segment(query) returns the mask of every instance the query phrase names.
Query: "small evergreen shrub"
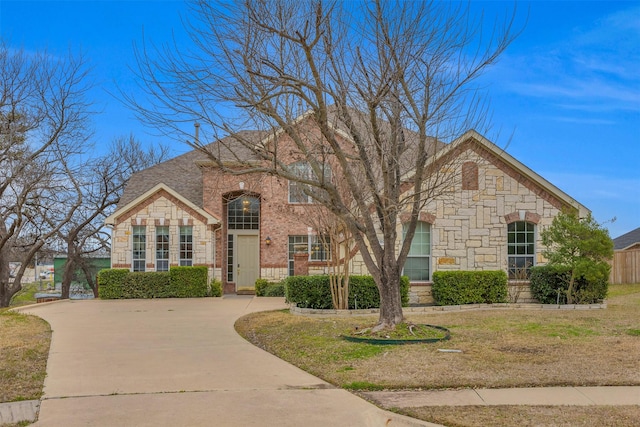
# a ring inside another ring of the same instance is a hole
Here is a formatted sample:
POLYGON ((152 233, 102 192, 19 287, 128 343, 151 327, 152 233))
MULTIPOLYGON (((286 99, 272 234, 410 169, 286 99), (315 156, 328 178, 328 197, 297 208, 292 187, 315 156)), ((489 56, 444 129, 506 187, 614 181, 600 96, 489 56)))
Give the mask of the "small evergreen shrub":
POLYGON ((507 274, 503 271, 441 271, 433 273, 433 277, 432 294, 436 305, 455 305, 488 303, 502 303, 507 301, 507 274))
MULTIPOLYGON (((547 265, 543 266, 536 266, 531 268, 530 284, 532 296, 542 304, 566 304, 567 300, 567 292, 571 274, 570 268, 554 265, 547 265)), ((588 304, 601 302, 606 297, 608 289, 608 281, 604 279, 600 279, 589 281, 583 277, 578 277, 575 282, 573 295, 576 303, 581 304, 588 304)))
MULTIPOLYGON (((329 309, 333 308, 330 286, 329 276, 325 275, 320 275, 316 276, 295 276, 289 277, 284 281, 285 295, 287 301, 291 303, 296 303, 298 307, 304 308, 323 309, 329 309)), ((349 309, 356 309, 379 308, 380 304, 380 299, 378 289, 372 277, 370 276, 360 276, 354 275, 349 277, 349 309)), ((402 276, 400 282, 400 286, 402 305, 407 307, 409 299, 409 278, 402 276)))
POLYGON ((222 295, 222 284, 220 280, 214 278, 211 282, 209 287, 210 291, 210 296, 213 297, 221 297, 222 295))
POLYGON ((255 285, 255 295, 259 297, 265 296, 265 290, 270 284, 270 282, 266 279, 260 278, 256 280, 255 285))
POLYGON ((124 282, 122 288, 122 298, 131 299, 158 298, 163 298, 170 297, 170 286, 171 280, 169 272, 131 272, 124 278, 124 282))

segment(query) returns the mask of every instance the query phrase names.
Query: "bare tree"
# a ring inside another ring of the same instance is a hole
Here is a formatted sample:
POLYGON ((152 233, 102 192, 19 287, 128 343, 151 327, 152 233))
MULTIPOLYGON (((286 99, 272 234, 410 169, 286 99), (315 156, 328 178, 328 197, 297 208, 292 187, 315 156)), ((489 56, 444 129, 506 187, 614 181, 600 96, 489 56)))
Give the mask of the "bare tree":
POLYGON ((69 298, 70 287, 76 271, 82 271, 96 297, 97 295, 97 285, 92 278, 96 275, 92 267, 91 258, 101 254, 107 254, 110 248, 110 232, 104 228, 104 219, 115 209, 130 176, 135 172, 149 167, 167 158, 168 149, 164 146, 157 146, 144 150, 134 136, 126 138, 118 138, 113 141, 108 152, 102 156, 88 161, 75 173, 70 177, 68 190, 73 198, 75 194, 81 195, 78 199, 80 203, 70 220, 59 229, 57 235, 66 249, 66 261, 62 276, 61 298, 69 298))
POLYGON ((185 141, 184 124, 196 120, 202 124, 202 138, 189 144, 199 149, 222 136, 231 136, 208 151, 216 166, 233 174, 269 173, 303 184, 305 193, 337 216, 351 233, 380 292, 381 306, 378 328, 392 327, 403 319, 400 292, 400 275, 409 251, 421 208, 435 197, 450 190, 452 175, 444 165, 452 158, 438 158, 438 149, 468 129, 481 127, 486 116, 483 103, 472 83, 513 41, 512 18, 495 27, 488 38, 466 8, 435 1, 352 1, 247 0, 239 2, 193 1, 192 19, 187 26, 195 46, 191 50, 176 46, 153 50, 138 50, 139 75, 151 105, 127 98, 142 119, 185 141), (328 169, 347 184, 353 205, 345 201, 332 180, 326 179, 328 169), (254 128, 271 134, 259 143, 237 131, 254 128), (409 214, 404 241, 398 242, 399 215, 409 214), (222 151, 238 153, 232 168, 219 157, 222 151), (308 173, 299 173, 299 161, 309 166, 308 173))
POLYGON ((27 267, 48 239, 55 235, 59 227, 70 219, 78 202, 77 197, 63 200, 63 194, 68 184, 69 158, 83 149, 89 136, 88 125, 90 106, 85 99, 85 95, 90 86, 87 77, 87 70, 82 57, 55 58, 44 53, 33 54, 12 50, 0 40, 0 307, 8 306, 13 295, 21 289, 21 281, 27 267), (21 266, 11 279, 9 272, 10 255, 17 244, 25 248, 21 266))

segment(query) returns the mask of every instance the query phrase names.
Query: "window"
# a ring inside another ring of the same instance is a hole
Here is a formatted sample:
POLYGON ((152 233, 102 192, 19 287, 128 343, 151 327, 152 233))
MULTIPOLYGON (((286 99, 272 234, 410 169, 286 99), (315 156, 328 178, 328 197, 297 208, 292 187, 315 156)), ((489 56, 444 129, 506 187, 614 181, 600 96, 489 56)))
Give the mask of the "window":
POLYGON ((227 282, 233 282, 234 278, 233 274, 234 268, 233 270, 234 262, 234 235, 229 233, 227 243, 227 282))
POLYGON ((331 255, 330 240, 329 236, 324 236, 321 238, 316 235, 310 236, 309 248, 310 260, 313 261, 326 261, 331 259, 331 255))
POLYGON ((132 263, 133 271, 136 272, 140 271, 141 272, 145 271, 146 255, 146 226, 133 226, 132 241, 132 263))
POLYGON ((301 246, 309 255, 309 261, 326 261, 331 259, 330 243, 329 236, 323 237, 328 245, 324 245, 317 235, 294 235, 289 237, 289 275, 294 276, 294 254, 301 246))
POLYGON ((508 224, 508 262, 509 278, 513 279, 529 277, 530 268, 534 265, 535 257, 535 241, 534 224, 523 221, 519 221, 508 224))
MULTIPOLYGON (((313 203, 313 198, 305 193, 305 189, 311 188, 306 184, 289 180, 289 203, 300 203, 302 204, 313 203)), ((303 179, 310 180, 315 180, 314 172, 309 164, 305 162, 298 162, 289 165, 291 172, 295 175, 303 179)), ((324 180, 329 181, 331 178, 331 171, 327 164, 324 170, 324 180)))
POLYGON ((181 226, 179 238, 180 238, 180 247, 179 254, 180 252, 179 266, 193 266, 193 226, 181 226))
POLYGON ((228 224, 228 229, 233 230, 259 230, 259 221, 260 203, 257 197, 244 195, 233 200, 229 201, 227 208, 228 224))
MULTIPOLYGON (((413 238, 408 256, 404 266, 403 274, 409 277, 410 281, 428 281, 430 278, 430 249, 431 245, 430 236, 430 224, 420 221, 416 224, 416 230, 413 238)), ((403 229, 403 239, 405 238, 407 230, 406 225, 403 229)))
POLYGON ((156 229, 156 271, 169 271, 169 227, 165 226, 157 226, 156 229))

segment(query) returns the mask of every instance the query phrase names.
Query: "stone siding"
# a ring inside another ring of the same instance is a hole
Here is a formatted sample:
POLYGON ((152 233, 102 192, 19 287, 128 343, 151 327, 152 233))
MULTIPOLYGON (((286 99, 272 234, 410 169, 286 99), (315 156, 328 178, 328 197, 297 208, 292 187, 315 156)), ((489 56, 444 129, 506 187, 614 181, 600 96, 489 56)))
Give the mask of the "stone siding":
POLYGON ((210 279, 214 277, 213 262, 214 257, 213 248, 213 234, 209 227, 202 221, 202 216, 193 214, 193 210, 182 208, 181 204, 162 195, 149 202, 140 204, 123 216, 123 220, 118 217, 112 233, 112 268, 132 268, 132 234, 133 226, 142 225, 146 226, 146 271, 156 271, 155 261, 156 227, 161 226, 168 226, 170 235, 169 240, 169 266, 179 266, 179 227, 185 225, 193 226, 193 265, 203 265, 208 267, 210 279))

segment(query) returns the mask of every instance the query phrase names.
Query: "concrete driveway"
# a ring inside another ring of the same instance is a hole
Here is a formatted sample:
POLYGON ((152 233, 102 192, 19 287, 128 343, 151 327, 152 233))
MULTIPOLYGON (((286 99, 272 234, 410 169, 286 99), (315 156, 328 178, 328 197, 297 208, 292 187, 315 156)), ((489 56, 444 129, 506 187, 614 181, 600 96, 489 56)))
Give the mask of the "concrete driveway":
POLYGON ((283 299, 233 296, 224 298, 90 301, 69 301, 31 306, 20 311, 40 316, 50 323, 53 333, 44 392, 37 426, 313 426, 427 426, 431 424, 386 412, 344 390, 338 389, 250 344, 238 335, 232 327, 236 319, 251 312, 285 308, 283 299))

